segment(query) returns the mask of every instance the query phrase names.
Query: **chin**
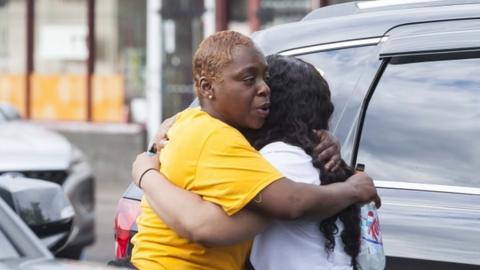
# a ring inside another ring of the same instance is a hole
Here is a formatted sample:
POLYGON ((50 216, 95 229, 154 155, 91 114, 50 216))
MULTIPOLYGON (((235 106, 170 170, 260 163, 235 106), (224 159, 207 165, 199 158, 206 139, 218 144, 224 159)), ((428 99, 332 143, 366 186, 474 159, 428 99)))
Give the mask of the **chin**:
POLYGON ((255 121, 257 122, 253 122, 249 124, 247 128, 252 129, 259 129, 264 125, 265 121, 255 121))

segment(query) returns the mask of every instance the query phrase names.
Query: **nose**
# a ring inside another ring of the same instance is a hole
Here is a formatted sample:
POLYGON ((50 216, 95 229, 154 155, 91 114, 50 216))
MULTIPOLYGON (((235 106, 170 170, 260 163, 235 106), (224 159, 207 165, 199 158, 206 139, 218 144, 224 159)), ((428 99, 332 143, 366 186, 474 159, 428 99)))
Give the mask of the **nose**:
POLYGON ((262 80, 258 88, 257 94, 260 96, 270 97, 270 88, 265 81, 266 80, 262 80))

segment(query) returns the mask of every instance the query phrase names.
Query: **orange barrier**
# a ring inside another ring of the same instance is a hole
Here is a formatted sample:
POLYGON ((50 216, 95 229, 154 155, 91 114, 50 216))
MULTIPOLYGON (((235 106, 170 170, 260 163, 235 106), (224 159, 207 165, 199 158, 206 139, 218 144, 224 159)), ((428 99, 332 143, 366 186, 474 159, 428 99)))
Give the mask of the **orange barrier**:
MULTIPOLYGON (((63 120, 86 121, 87 110, 86 87, 86 79, 85 75, 51 75, 33 74, 31 77, 32 88, 31 97, 31 118, 41 120, 63 120)), ((124 85, 122 75, 93 75, 92 80, 92 120, 98 122, 121 122, 125 121, 124 91, 124 85)), ((25 113, 25 75, 6 75, 0 74, 0 102, 6 102, 11 104, 18 108, 23 116, 25 113)))
POLYGON ((118 122, 125 121, 124 88, 124 83, 122 75, 94 75, 92 79, 93 90, 92 91, 93 121, 99 121, 118 122))
POLYGON ((45 75, 33 74, 31 78, 32 87, 31 114, 31 119, 52 120, 74 120, 85 121, 87 113, 86 86, 86 79, 84 75, 45 75))
POLYGON ((25 100, 26 96, 25 75, 23 74, 0 74, 0 102, 8 103, 11 104, 17 108, 22 116, 25 116, 26 111, 25 110, 25 100))

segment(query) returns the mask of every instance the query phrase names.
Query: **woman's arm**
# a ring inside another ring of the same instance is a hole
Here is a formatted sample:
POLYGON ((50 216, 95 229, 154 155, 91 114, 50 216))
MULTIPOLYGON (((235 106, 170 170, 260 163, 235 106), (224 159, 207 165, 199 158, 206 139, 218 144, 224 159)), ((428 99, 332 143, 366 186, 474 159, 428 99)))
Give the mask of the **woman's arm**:
POLYGON ((132 175, 135 183, 138 185, 141 174, 150 168, 154 168, 143 175, 141 183, 141 187, 151 207, 162 219, 167 225, 181 236, 192 241, 208 246, 223 246, 235 244, 252 238, 266 227, 268 223, 268 219, 250 210, 245 209, 232 216, 228 216, 220 206, 204 200, 199 196, 193 193, 180 188, 169 182, 167 178, 158 171, 159 164, 158 153, 152 157, 145 153, 137 156, 132 168, 132 175))
MULTIPOLYGON (((248 205, 248 209, 259 211, 264 214, 274 218, 285 219, 295 219, 303 217, 312 218, 316 220, 320 220, 331 216, 341 211, 350 205, 356 203, 366 203, 371 201, 375 201, 378 207, 380 203, 372 178, 362 172, 350 177, 344 182, 318 186, 302 183, 294 182, 287 178, 280 179, 272 183, 263 189, 248 205)), ((323 161, 331 165, 329 169, 333 171, 339 167, 341 163, 340 154, 340 148, 338 142, 328 131, 322 130, 315 130, 316 135, 320 138, 320 143, 315 147, 314 152, 318 159, 323 161)), ((296 157, 283 156, 275 159, 268 158, 268 154, 263 156, 278 168, 289 166, 288 161, 296 157)), ((281 153, 277 151, 271 155, 278 155, 281 153)), ((297 176, 296 179, 301 179, 301 176, 297 176)), ((284 175, 292 175, 285 172, 284 175)))
MULTIPOLYGON (((143 176, 142 184, 146 197, 152 208, 162 219, 167 225, 183 237, 193 241, 209 245, 230 245, 252 237, 266 227, 267 220, 251 210, 244 209, 230 218, 218 205, 205 201, 200 196, 179 188, 172 184, 162 175, 158 172, 159 162, 158 156, 150 157, 144 154, 138 156, 132 169, 133 178, 137 185, 141 174, 148 168, 155 168, 157 171, 150 171, 143 176)), ((167 132, 169 128, 175 122, 175 116, 163 122, 154 139, 160 151, 168 141, 167 132)), ((321 153, 328 149, 332 149, 333 144, 333 154, 338 153, 339 149, 337 141, 329 142, 332 137, 331 135, 321 141, 327 142, 322 148, 316 150, 321 153)), ((327 154, 326 159, 331 158, 332 154, 327 154)), ((332 164, 334 168, 336 162, 333 158, 332 164)), ((266 198, 271 197, 266 194, 266 198)))
POLYGON ((309 184, 298 183, 286 178, 279 179, 266 187, 247 205, 247 209, 253 210, 273 218, 293 220, 300 218, 312 218, 316 220, 320 220, 331 216, 341 211, 354 203, 367 203, 374 201, 378 207, 381 203, 372 179, 364 173, 357 173, 349 178, 344 182, 335 183, 326 185, 317 186, 309 184))

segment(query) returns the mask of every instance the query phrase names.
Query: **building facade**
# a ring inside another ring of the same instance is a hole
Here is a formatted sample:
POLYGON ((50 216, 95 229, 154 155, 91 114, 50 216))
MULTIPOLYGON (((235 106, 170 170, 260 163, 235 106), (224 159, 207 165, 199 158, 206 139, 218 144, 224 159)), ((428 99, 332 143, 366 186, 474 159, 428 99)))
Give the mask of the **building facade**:
POLYGON ((128 100, 143 95, 144 87, 143 70, 145 66, 146 51, 145 47, 146 33, 146 0, 110 0, 94 1, 86 0, 3 0, 0 10, 0 101, 14 104, 24 116, 37 120, 61 120, 121 122, 126 120, 128 100), (92 50, 89 46, 90 32, 94 34, 92 50), (95 22, 92 30, 89 26, 91 21, 95 22), (88 17, 91 10, 94 18, 88 17))
POLYGON ((0 0, 0 101, 14 104, 24 116, 36 120, 54 120, 108 122, 119 122, 132 121, 147 122, 150 131, 154 131, 162 119, 172 115, 186 107, 194 98, 191 74, 193 53, 203 38, 216 31, 230 29, 249 35, 253 32, 270 26, 299 20, 314 8, 347 1, 333 0, 110 0, 0 0))

